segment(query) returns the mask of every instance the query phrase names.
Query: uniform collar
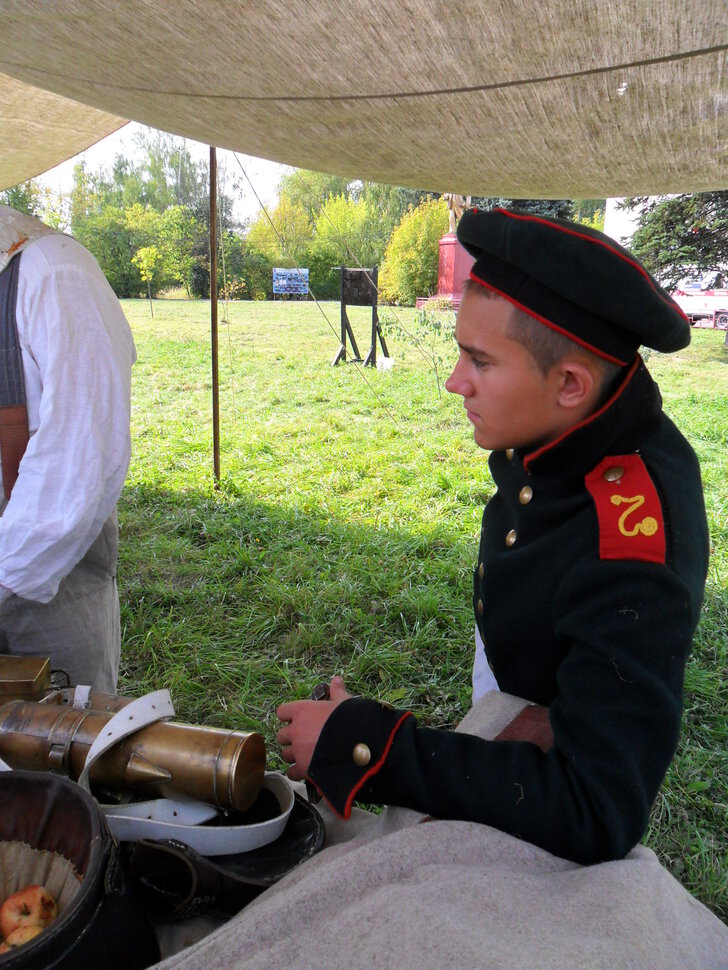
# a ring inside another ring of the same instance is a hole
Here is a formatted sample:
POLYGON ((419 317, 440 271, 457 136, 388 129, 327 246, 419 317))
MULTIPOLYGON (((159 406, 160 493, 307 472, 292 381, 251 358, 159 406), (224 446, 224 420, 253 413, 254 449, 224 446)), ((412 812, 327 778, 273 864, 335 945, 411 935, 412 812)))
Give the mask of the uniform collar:
POLYGON ((662 411, 662 401, 658 387, 649 374, 641 358, 637 356, 627 371, 626 375, 606 403, 595 413, 570 429, 555 440, 536 450, 520 454, 524 469, 530 476, 562 480, 574 477, 580 478, 594 467, 606 454, 635 451, 644 439, 645 433, 656 424, 662 411))

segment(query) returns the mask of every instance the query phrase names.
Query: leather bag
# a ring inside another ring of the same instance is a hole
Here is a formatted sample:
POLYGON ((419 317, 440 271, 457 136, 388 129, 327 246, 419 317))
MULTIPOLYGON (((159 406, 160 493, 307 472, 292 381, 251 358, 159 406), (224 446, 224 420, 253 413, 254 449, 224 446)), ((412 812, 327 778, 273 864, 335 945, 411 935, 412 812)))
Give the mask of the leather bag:
MULTIPOLYGON (((135 890, 153 918, 166 922, 177 922, 209 912, 225 917, 233 916, 249 902, 321 849, 325 838, 324 824, 317 810, 296 792, 294 803, 283 834, 274 841, 247 852, 207 857, 197 852, 188 844, 176 839, 141 839, 127 846, 130 854, 129 869, 135 890)), ((234 821, 249 826, 274 815, 280 810, 271 793, 264 788, 252 810, 234 821)))

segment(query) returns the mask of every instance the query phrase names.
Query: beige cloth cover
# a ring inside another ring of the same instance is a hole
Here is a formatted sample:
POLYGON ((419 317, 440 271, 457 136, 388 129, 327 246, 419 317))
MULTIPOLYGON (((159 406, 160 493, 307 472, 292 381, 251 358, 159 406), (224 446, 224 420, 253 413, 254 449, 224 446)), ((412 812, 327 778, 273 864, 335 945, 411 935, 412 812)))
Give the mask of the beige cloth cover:
MULTIPOLYGON (((639 845, 624 860, 585 868, 489 827, 462 821, 435 821, 419 825, 422 816, 407 810, 388 808, 379 816, 357 810, 350 821, 342 824, 323 809, 327 825, 327 847, 214 932, 155 966, 180 970, 212 966, 224 970, 280 967, 347 968, 396 967, 417 970, 452 967, 522 968, 653 968, 661 970, 715 970, 728 967, 728 927, 693 897, 660 865, 653 851, 639 845)), ((469 713, 457 730, 493 738, 525 704, 505 694, 487 694, 469 713)))
POLYGON ((56 2, 1 0, 2 40, 0 47, 0 188, 8 187, 59 163, 129 119, 208 144, 317 171, 439 192, 513 198, 598 198, 721 189, 728 184, 728 153, 726 149, 728 34, 725 0, 549 0, 481 0, 469 4, 439 0, 323 0, 295 4, 285 0, 177 0, 174 4, 135 0, 62 0, 56 2))

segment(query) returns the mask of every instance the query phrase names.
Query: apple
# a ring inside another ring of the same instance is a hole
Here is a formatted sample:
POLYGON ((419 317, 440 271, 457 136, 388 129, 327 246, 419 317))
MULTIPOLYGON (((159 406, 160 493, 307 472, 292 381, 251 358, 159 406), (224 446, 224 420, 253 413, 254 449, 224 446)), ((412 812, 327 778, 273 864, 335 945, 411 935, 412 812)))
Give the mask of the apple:
POLYGON ((54 898, 43 885, 30 885, 18 891, 7 898, 0 907, 0 932, 6 940, 15 931, 24 926, 35 926, 42 929, 50 923, 57 915, 57 907, 54 898))
POLYGON ((0 953, 5 953, 28 942, 44 931, 44 927, 39 925, 26 924, 14 930, 7 936, 5 940, 0 946, 0 953))

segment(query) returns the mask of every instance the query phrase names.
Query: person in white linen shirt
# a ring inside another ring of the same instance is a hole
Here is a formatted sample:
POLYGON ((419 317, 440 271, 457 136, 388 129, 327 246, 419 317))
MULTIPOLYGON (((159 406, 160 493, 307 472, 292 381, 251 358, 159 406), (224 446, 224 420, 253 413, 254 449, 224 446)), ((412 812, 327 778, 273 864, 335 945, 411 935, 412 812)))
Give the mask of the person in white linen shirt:
POLYGON ((116 297, 92 255, 75 240, 5 206, 0 206, 0 269, 8 273, 13 254, 20 249, 15 314, 24 375, 29 439, 9 501, 0 498, 0 653, 51 657, 51 668, 66 670, 73 684, 87 684, 106 693, 116 691, 120 654, 119 598, 116 583, 118 528, 116 506, 130 462, 130 419, 131 367, 137 357, 130 328, 116 297))

